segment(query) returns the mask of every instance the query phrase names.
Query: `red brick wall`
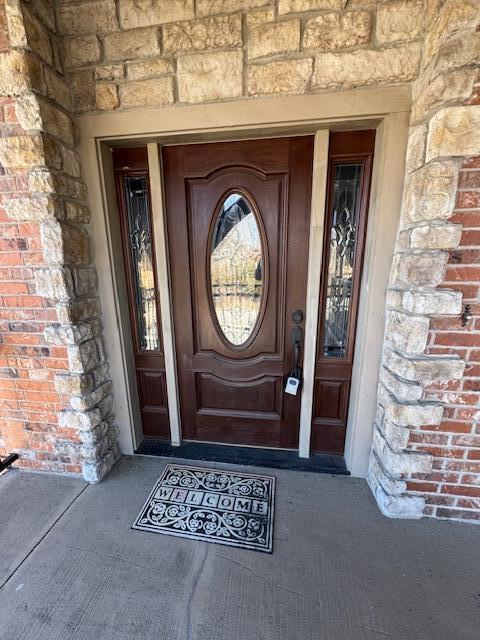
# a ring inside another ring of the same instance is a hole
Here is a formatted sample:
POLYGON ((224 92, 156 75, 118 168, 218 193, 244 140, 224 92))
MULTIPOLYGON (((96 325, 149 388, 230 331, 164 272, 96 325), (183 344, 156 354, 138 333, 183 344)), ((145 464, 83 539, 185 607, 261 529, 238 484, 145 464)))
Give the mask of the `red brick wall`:
POLYGON ((465 360, 467 365, 463 379, 442 384, 438 382, 429 386, 426 399, 436 400, 446 404, 443 421, 435 431, 430 427, 413 432, 410 439, 412 449, 430 452, 435 456, 434 473, 427 476, 416 476, 407 486, 412 493, 420 493, 426 497, 426 515, 448 518, 471 520, 480 520, 480 157, 465 161, 460 172, 454 213, 449 221, 463 225, 461 243, 457 249, 451 251, 444 282, 439 286, 462 291, 464 306, 469 305, 471 318, 463 327, 461 317, 443 318, 433 318, 430 324, 430 335, 428 353, 444 355, 454 354, 465 360))
MULTIPOLYGON (((11 197, 28 196, 28 171, 9 174, 0 166, 0 458, 13 451, 19 451, 22 459, 15 465, 29 468, 71 473, 81 473, 81 466, 72 463, 67 456, 63 457, 53 454, 53 439, 63 438, 78 442, 77 430, 61 430, 58 425, 58 412, 68 404, 68 399, 62 397, 54 390, 53 379, 56 373, 68 369, 67 352, 64 346, 59 347, 45 344, 43 333, 45 324, 58 321, 56 311, 45 298, 36 296, 32 270, 43 263, 38 222, 19 223, 7 218, 1 203, 11 197)), ((15 119, 15 99, 3 98, 0 102, 0 136, 21 135, 25 133, 15 119)))

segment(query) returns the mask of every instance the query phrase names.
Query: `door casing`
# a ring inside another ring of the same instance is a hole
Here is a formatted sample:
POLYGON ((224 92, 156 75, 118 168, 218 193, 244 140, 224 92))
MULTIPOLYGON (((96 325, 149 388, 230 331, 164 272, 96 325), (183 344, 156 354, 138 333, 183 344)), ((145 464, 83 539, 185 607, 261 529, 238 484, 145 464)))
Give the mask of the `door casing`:
MULTIPOLYGON (((353 475, 362 476, 366 474, 376 403, 376 391, 381 354, 384 320, 384 299, 400 208, 410 101, 408 88, 397 87, 311 96, 300 96, 254 101, 240 101, 219 105, 202 105, 182 108, 184 117, 179 119, 179 108, 140 112, 133 119, 131 113, 109 114, 108 119, 104 116, 86 116, 79 119, 81 138, 81 153, 89 190, 89 203, 92 211, 93 241, 105 322, 108 328, 107 349, 111 364, 116 411, 120 424, 122 451, 132 453, 140 440, 135 419, 135 393, 131 384, 131 368, 128 364, 129 346, 125 330, 124 303, 115 255, 117 247, 112 221, 117 210, 112 193, 110 146, 125 145, 126 138, 136 144, 149 143, 149 158, 158 158, 156 143, 191 142, 207 139, 224 139, 317 132, 325 138, 328 128, 377 128, 370 207, 370 211, 357 333, 355 361, 350 398, 350 414, 345 455, 348 466, 353 475), (389 216, 382 216, 381 211, 389 211, 389 216)), ((300 455, 308 455, 308 434, 300 434, 300 455)), ((315 177, 322 166, 320 154, 315 163, 313 188, 323 181, 315 177)), ((156 209, 163 207, 159 188, 156 197, 156 209)), ((150 166, 152 182, 154 170, 161 177, 160 165, 157 170, 150 166)), ((172 428, 172 442, 176 445, 174 433, 172 428)))

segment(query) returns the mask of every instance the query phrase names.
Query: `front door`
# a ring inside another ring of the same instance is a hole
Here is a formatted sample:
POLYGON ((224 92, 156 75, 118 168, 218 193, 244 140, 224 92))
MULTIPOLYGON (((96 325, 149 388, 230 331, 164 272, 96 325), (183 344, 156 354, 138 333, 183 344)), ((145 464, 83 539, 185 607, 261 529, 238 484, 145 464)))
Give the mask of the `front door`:
POLYGON ((292 330, 300 337, 305 310, 313 149, 313 136, 164 147, 162 151, 179 390, 183 437, 188 440, 270 447, 293 448, 298 447, 300 392, 295 395, 285 393, 286 378, 295 365, 302 366, 302 344, 293 345, 292 330))

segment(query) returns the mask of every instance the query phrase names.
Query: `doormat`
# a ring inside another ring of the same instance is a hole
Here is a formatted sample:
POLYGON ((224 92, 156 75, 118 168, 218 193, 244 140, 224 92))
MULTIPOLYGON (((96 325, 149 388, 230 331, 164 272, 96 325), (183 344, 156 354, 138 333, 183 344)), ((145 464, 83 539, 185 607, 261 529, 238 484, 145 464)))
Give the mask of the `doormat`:
POLYGON ((162 475, 155 485, 143 507, 132 528, 141 530, 272 553, 275 477, 263 476, 178 465, 167 465, 162 475))

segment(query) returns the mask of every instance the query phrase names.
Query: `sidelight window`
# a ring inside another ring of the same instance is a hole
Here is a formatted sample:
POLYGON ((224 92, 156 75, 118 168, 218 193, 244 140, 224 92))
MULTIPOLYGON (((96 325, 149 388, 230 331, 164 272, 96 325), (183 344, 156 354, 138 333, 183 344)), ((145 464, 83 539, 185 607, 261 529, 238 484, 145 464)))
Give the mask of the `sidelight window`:
POLYGON ((132 275, 135 303, 134 311, 136 318, 139 347, 141 351, 154 351, 159 350, 158 319, 153 260, 152 239, 152 234, 148 204, 147 181, 146 176, 126 176, 124 185, 126 197, 129 244, 129 249, 133 271, 132 275))
POLYGON ((346 357, 351 308, 359 218, 362 169, 362 163, 333 165, 333 194, 330 214, 329 236, 326 259, 328 265, 326 277, 326 292, 323 325, 323 356, 342 358, 346 357))

